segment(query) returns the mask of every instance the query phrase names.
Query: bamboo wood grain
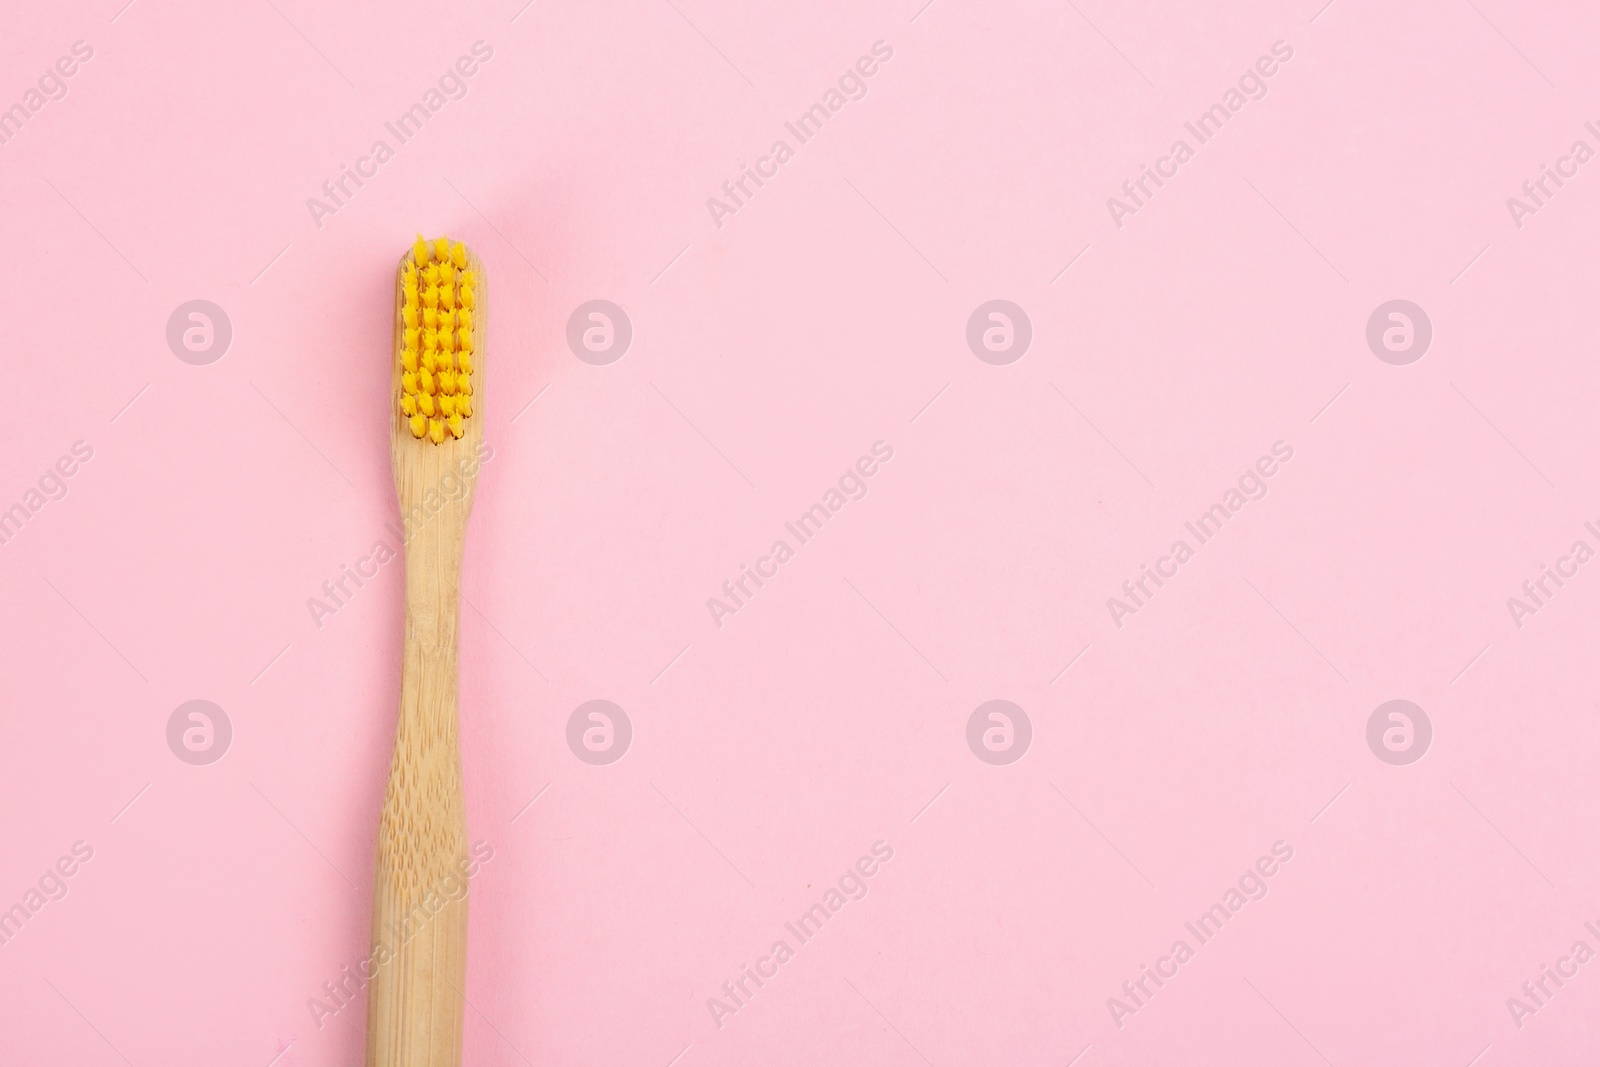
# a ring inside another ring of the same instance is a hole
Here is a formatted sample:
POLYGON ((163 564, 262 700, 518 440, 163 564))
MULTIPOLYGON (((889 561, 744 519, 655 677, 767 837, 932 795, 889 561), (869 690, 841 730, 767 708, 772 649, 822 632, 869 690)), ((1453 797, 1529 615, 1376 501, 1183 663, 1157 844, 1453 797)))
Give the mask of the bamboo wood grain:
POLYGON ((468 267, 477 273, 474 331, 473 416, 465 420, 464 437, 439 444, 413 438, 399 409, 402 292, 400 272, 412 257, 408 252, 397 269, 392 385, 389 399, 395 484, 406 535, 404 636, 398 725, 378 834, 372 932, 375 972, 368 985, 367 1067, 459 1067, 461 1060, 467 946, 467 835, 459 742, 458 699, 459 584, 466 528, 475 490, 483 425, 487 285, 483 265, 470 251, 468 267))

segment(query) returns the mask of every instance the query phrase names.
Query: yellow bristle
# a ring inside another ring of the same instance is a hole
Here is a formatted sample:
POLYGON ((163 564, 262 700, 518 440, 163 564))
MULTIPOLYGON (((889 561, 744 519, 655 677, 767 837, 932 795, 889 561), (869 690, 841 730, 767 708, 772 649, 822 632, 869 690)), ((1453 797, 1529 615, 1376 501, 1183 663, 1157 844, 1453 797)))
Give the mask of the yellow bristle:
POLYGON ((476 272, 470 269, 466 244, 443 238, 429 240, 418 236, 410 258, 402 263, 400 273, 402 335, 401 350, 402 393, 399 399, 400 413, 414 438, 426 438, 436 444, 465 436, 466 420, 473 416, 474 331, 476 326, 476 272))

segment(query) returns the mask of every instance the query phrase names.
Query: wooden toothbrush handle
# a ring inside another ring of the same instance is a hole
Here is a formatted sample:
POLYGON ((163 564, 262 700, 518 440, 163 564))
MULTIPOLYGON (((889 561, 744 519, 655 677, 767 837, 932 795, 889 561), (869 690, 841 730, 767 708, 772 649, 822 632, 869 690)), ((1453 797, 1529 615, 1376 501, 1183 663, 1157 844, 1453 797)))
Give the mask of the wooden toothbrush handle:
MULTIPOLYGON (((368 991, 367 1067, 461 1067, 467 927, 467 901, 463 897, 414 925, 409 936, 400 932, 390 938, 398 944, 385 964, 379 965, 368 991)), ((374 949, 383 929, 404 924, 422 906, 380 886, 374 900, 374 949)))
POLYGON ((406 605, 399 723, 379 831, 373 911, 373 974, 368 987, 367 1067, 460 1067, 466 978, 468 855, 458 731, 458 593, 461 539, 465 524, 465 508, 458 524, 441 514, 406 545, 406 605))

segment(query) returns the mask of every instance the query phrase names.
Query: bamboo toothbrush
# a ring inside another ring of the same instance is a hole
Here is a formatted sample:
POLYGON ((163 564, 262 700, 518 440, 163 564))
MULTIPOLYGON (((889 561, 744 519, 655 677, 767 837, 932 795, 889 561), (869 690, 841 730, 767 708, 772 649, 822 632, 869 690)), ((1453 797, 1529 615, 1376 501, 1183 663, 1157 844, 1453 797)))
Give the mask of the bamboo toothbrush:
POLYGON ((441 238, 430 244, 419 236, 398 267, 391 394, 393 467, 400 508, 406 524, 404 636, 399 720, 378 836, 373 917, 373 951, 368 1003, 367 1067, 459 1067, 461 1060, 467 930, 468 854, 458 730, 458 590, 466 526, 474 494, 482 436, 481 393, 485 330, 483 265, 464 245, 441 238))

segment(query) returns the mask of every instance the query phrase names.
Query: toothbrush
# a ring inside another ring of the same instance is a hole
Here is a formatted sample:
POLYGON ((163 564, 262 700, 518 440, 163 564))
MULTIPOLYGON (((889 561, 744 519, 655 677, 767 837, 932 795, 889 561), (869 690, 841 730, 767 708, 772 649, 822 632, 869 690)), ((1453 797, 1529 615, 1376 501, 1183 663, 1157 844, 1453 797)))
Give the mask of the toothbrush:
POLYGON ((378 833, 368 1002, 367 1067, 460 1067, 462 1047, 469 862, 458 730, 458 591, 466 526, 473 498, 482 438, 481 391, 485 328, 483 264, 462 244, 442 237, 430 243, 420 237, 398 264, 391 394, 393 471, 400 508, 405 521, 405 614, 399 721, 378 833))

